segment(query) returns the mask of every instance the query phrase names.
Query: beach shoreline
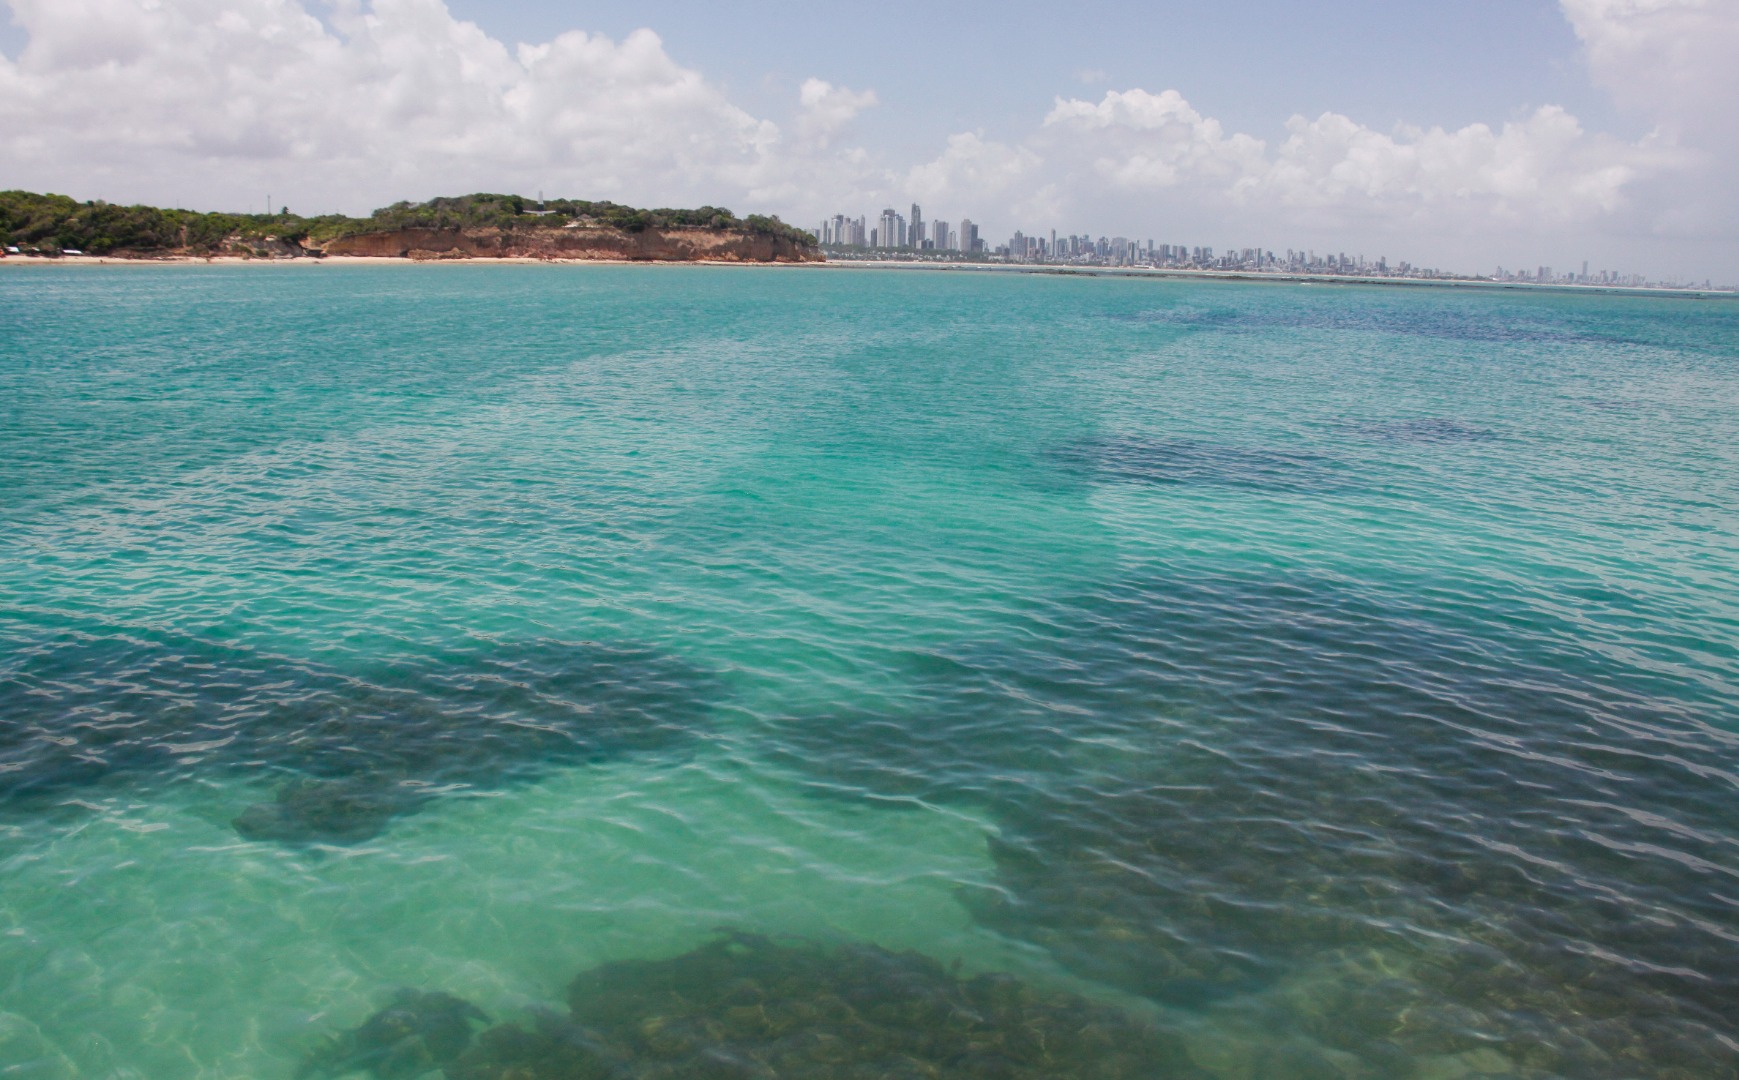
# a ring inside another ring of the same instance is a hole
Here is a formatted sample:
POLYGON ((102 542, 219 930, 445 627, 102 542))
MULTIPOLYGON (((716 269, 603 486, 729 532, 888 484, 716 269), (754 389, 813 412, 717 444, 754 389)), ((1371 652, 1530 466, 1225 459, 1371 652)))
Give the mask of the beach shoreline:
POLYGON ((24 266, 99 266, 132 267, 203 266, 304 266, 431 265, 676 266, 795 268, 823 270, 919 271, 1140 279, 1170 279, 1302 285, 1374 286, 1693 298, 1739 298, 1739 293, 1717 289, 1505 282, 1467 278, 1426 279, 1349 275, 1278 273, 1170 268, 1069 266, 1049 264, 995 264, 881 260, 805 261, 710 259, 631 260, 627 259, 471 256, 456 258, 337 255, 278 259, 231 256, 124 257, 83 255, 40 256, 10 255, 0 258, 0 268, 24 266))
POLYGON ((1555 292, 1612 295, 1662 295, 1696 297, 1739 297, 1739 293, 1723 289, 1644 287, 1585 284, 1545 284, 1497 281, 1474 278, 1426 278, 1143 267, 1072 266, 1051 264, 944 263, 915 261, 848 260, 804 265, 832 269, 848 268, 1027 274, 1053 276, 1112 277, 1137 279, 1155 278, 1293 284, 1355 285, 1555 292))

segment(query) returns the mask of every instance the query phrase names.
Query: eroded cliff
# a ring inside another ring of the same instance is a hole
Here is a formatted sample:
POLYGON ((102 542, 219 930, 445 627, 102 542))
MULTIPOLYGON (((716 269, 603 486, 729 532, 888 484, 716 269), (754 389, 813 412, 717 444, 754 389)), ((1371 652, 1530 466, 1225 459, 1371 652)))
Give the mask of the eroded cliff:
POLYGON ((595 225, 541 227, 408 228, 341 236, 308 247, 324 255, 423 259, 520 258, 563 260, 673 262, 700 261, 749 262, 822 262, 820 251, 812 246, 802 246, 785 237, 747 230, 682 227, 630 231, 595 225))
POLYGON ((721 207, 640 209, 612 202, 556 199, 536 203, 516 195, 477 194, 397 203, 361 219, 338 214, 307 218, 282 209, 276 214, 205 213, 140 206, 123 206, 20 191, 0 191, 0 253, 49 258, 78 253, 116 258, 234 257, 272 260, 324 255, 433 259, 487 257, 643 261, 811 262, 823 259, 813 236, 774 217, 738 216, 721 207))

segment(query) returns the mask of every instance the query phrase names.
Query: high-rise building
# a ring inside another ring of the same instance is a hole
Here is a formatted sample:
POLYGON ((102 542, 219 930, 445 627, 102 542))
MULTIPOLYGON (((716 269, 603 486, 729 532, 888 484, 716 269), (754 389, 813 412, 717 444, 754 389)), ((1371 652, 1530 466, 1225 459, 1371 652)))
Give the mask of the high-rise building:
POLYGON ((951 246, 949 239, 950 226, 944 221, 938 220, 932 223, 932 233, 933 245, 936 250, 949 250, 951 246))
POLYGON ((958 232, 958 249, 967 254, 975 253, 982 250, 982 243, 978 234, 978 227, 972 223, 970 219, 962 219, 958 232))
POLYGON ((911 213, 908 228, 908 246, 915 248, 921 248, 925 237, 924 223, 919 205, 914 202, 911 206, 911 213))
POLYGON ((823 222, 819 234, 821 241, 826 244, 845 246, 865 246, 868 241, 865 227, 866 223, 864 218, 851 219, 842 214, 836 214, 829 220, 823 222))
POLYGON ((899 248, 907 245, 907 223, 904 217, 891 208, 887 208, 882 213, 878 229, 879 241, 875 246, 883 248, 899 248))

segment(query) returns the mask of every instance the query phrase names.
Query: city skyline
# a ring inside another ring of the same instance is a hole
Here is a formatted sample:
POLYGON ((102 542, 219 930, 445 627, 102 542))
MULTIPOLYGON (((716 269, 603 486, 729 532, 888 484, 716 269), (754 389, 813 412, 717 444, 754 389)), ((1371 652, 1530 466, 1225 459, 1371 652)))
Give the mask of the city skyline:
POLYGON ((1596 267, 1583 260, 1579 270, 1555 271, 1551 264, 1539 263, 1532 269, 1496 267, 1491 273, 1417 265, 1409 260, 1390 261, 1385 254, 1369 261, 1364 254, 1310 249, 1204 245, 1160 242, 1120 235, 1094 237, 1091 232, 1035 235, 1016 229, 1005 244, 986 242, 977 224, 964 216, 956 227, 940 217, 925 224, 920 203, 912 202, 909 217, 888 206, 871 224, 867 215, 835 214, 810 231, 825 249, 840 257, 899 257, 979 259, 1004 262, 1299 275, 1318 275, 1429 280, 1479 280, 1512 283, 1600 286, 1622 288, 1695 288, 1739 292, 1739 284, 1706 278, 1701 281, 1672 278, 1654 279, 1639 273, 1596 267))

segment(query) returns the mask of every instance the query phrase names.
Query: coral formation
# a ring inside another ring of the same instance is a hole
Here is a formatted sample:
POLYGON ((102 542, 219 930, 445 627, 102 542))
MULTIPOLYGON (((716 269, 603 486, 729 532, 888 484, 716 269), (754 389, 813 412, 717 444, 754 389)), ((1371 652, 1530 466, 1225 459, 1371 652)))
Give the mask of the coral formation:
POLYGON ((400 785, 363 777, 336 780, 299 778, 282 785, 274 800, 251 805, 232 822, 239 835, 248 840, 291 842, 356 842, 370 839, 384 831, 393 816, 414 810, 427 796, 400 785))
POLYGON ((410 1080, 455 1061, 471 1045, 474 1035, 473 1024, 488 1024, 488 1017, 472 1004, 447 993, 400 989, 388 1005, 372 1015, 357 1028, 333 1037, 303 1060, 297 1078, 340 1077, 365 1071, 383 1080, 410 1080))
POLYGON ((1113 1008, 993 973, 963 979, 929 956, 859 944, 832 946, 735 933, 671 960, 610 963, 583 974, 569 988, 569 1015, 545 1012, 530 1027, 503 1025, 488 1031, 444 1073, 449 1080, 674 1080, 696 1078, 759 1080, 909 1080, 946 1077, 961 1080, 1154 1080, 1202 1077, 1178 1040, 1113 1008))
POLYGON ((119 638, 32 643, 17 650, 0 680, 0 808, 53 805, 71 791, 127 777, 166 778, 229 776, 288 778, 272 799, 225 814, 249 840, 354 842, 382 832, 393 818, 421 810, 438 792, 499 787, 558 768, 681 749, 706 722, 713 692, 712 678, 669 654, 640 646, 597 643, 528 642, 434 661, 333 667, 272 658, 195 639, 172 637, 161 643, 119 638))

